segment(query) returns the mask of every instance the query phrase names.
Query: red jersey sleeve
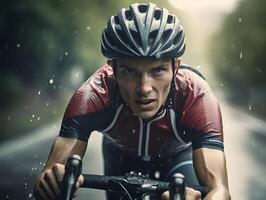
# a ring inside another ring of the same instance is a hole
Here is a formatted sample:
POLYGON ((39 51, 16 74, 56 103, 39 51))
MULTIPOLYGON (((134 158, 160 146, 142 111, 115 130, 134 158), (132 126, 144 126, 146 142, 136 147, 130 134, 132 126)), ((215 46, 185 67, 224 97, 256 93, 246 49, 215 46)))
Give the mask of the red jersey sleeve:
POLYGON ((214 94, 206 81, 195 73, 187 69, 182 69, 177 76, 179 89, 184 99, 183 103, 183 107, 181 117, 182 133, 184 137, 191 141, 193 149, 201 148, 203 147, 219 149, 223 150, 223 135, 222 118, 219 104, 214 94))

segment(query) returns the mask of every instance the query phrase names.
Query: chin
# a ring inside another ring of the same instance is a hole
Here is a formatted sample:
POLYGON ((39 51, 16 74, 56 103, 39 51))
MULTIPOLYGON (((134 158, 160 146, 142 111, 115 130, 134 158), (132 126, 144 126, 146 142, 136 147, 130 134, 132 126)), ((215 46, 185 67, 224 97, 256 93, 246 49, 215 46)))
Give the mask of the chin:
POLYGON ((144 112, 140 113, 142 112, 134 114, 140 118, 145 119, 149 119, 153 117, 156 113, 157 112, 151 111, 149 112, 144 112))

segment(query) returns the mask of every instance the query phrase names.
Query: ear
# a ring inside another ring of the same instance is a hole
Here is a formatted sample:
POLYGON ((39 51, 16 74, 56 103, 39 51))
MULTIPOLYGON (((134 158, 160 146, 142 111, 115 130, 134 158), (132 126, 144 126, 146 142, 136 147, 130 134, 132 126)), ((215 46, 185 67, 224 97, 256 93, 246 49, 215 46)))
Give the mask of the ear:
POLYGON ((175 61, 175 65, 176 69, 178 69, 180 65, 181 61, 179 58, 176 58, 175 61))

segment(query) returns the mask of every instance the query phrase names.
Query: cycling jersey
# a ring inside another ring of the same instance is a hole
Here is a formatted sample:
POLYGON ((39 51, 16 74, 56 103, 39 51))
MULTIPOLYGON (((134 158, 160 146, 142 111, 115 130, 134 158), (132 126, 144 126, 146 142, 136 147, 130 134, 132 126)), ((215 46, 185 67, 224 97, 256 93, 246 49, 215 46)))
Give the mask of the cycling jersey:
POLYGON ((221 115, 219 105, 216 98, 205 80, 188 67, 180 66, 178 72, 175 77, 175 85, 169 94, 166 104, 158 112, 155 116, 148 120, 139 118, 133 114, 129 106, 123 100, 119 93, 113 74, 112 68, 108 65, 104 65, 99 69, 75 92, 70 101, 65 112, 59 136, 63 137, 74 138, 87 141, 92 131, 98 131, 103 133, 116 144, 119 148, 132 155, 140 157, 144 160, 158 159, 171 156, 186 148, 192 144, 193 150, 204 147, 223 150, 223 135, 221 115))

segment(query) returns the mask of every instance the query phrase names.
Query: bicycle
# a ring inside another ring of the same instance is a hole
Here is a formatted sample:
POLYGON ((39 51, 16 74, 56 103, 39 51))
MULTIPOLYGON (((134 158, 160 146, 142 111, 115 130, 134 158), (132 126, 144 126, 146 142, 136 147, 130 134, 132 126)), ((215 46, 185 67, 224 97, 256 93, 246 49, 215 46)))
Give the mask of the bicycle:
MULTIPOLYGON (((167 182, 156 180, 151 179, 147 176, 137 172, 131 172, 121 176, 107 176, 101 175, 83 174, 84 178, 84 184, 80 187, 87 188, 98 189, 103 190, 110 191, 121 194, 122 196, 127 197, 128 200, 143 200, 147 196, 156 193, 160 194, 168 190, 169 190, 170 194, 170 200, 181 200, 185 199, 185 178, 181 173, 174 174, 170 181, 171 182, 167 182)), ((82 161, 81 157, 77 155, 72 155, 68 160, 65 169, 66 169, 65 174, 63 180, 63 193, 64 195, 63 200, 71 200, 73 195, 76 182, 81 173, 82 169, 82 161)), ((203 197, 207 194, 208 191, 206 187, 198 186, 190 186, 193 188, 201 192, 203 197)))

